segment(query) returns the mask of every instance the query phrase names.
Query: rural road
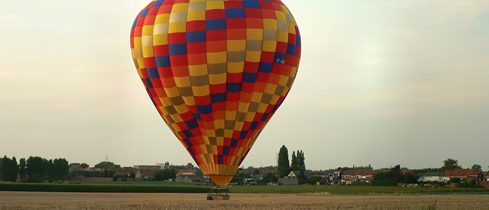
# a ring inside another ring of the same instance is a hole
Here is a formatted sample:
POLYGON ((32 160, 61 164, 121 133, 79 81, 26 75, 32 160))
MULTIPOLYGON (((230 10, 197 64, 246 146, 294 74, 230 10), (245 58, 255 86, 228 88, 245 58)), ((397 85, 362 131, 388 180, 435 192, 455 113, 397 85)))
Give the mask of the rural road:
POLYGON ((335 196, 320 194, 287 195, 279 194, 238 194, 232 195, 232 201, 205 201, 206 194, 144 194, 122 193, 118 194, 110 193, 47 193, 25 192, 0 192, 0 209, 123 209, 244 209, 489 209, 489 195, 421 195, 417 196, 399 195, 357 196, 335 196))

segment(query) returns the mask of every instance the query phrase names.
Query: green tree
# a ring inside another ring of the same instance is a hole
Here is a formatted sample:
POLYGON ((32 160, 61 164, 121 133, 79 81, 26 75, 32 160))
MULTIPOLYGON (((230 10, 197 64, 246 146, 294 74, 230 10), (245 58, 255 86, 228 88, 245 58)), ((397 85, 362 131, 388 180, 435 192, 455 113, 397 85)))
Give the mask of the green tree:
POLYGON ((290 173, 290 169, 289 158, 288 149, 284 146, 282 146, 279 152, 278 157, 278 169, 279 177, 283 177, 288 175, 290 173))
POLYGON ((26 173, 29 182, 43 182, 47 176, 48 168, 48 161, 40 157, 29 157, 26 162, 26 173))
POLYGON ((298 159, 297 155, 296 157, 296 153, 297 152, 293 151, 291 159, 291 168, 293 171, 298 170, 299 170, 298 159))
POLYGON ((401 166, 399 165, 394 166, 396 167, 391 168, 391 170, 389 172, 389 178, 390 178, 395 181, 397 182, 395 183, 401 182, 403 181, 403 177, 401 171, 401 166))
POLYGON ((474 164, 472 167, 472 169, 480 171, 482 171, 482 166, 478 164, 474 164))
POLYGON ((278 180, 274 173, 270 173, 272 172, 268 173, 265 176, 264 175, 262 179, 258 181, 260 185, 261 184, 276 183, 278 180))
POLYGON ((19 162, 19 176, 23 181, 26 177, 26 167, 27 167, 25 158, 21 158, 19 162))
POLYGON ((53 160, 50 166, 50 180, 66 180, 68 176, 69 168, 69 164, 67 160, 65 159, 57 159, 53 160))
POLYGON ((298 167, 303 175, 306 170, 305 159, 304 152, 302 150, 297 152, 298 154, 297 158, 298 163, 298 167))
POLYGON ((121 168, 121 166, 113 163, 114 162, 104 161, 102 162, 101 162, 95 165, 95 168, 98 169, 111 170, 115 170, 121 168))
POLYGON ((7 177, 7 175, 5 175, 9 172, 7 171, 8 169, 8 161, 11 159, 9 159, 5 156, 2 158, 0 158, 0 179, 4 181, 6 181, 7 177))
POLYGON ((12 159, 11 159, 6 156, 5 155, 2 159, 1 163, 2 167, 1 172, 2 170, 1 176, 3 181, 13 182, 17 181, 17 176, 18 170, 17 161, 14 156, 12 159))
POLYGON ((90 167, 89 166, 87 163, 82 163, 81 166, 82 169, 86 169, 90 167))
POLYGON ((14 156, 10 162, 10 166, 9 181, 14 182, 18 181, 17 180, 18 174, 18 165, 17 161, 15 157, 14 156))
POLYGON ((444 167, 443 165, 442 169, 447 170, 451 170, 461 168, 458 164, 458 161, 450 158, 444 161, 444 167))
POLYGON ((175 169, 165 169, 161 170, 158 170, 160 171, 156 172, 153 178, 154 181, 165 181, 171 179, 175 179, 176 177, 176 173, 175 169))
POLYGON ((17 181, 18 167, 17 162, 15 157, 14 157, 11 159, 5 156, 2 158, 1 165, 2 169, 1 170, 1 174, 2 180, 6 181, 13 182, 17 181))

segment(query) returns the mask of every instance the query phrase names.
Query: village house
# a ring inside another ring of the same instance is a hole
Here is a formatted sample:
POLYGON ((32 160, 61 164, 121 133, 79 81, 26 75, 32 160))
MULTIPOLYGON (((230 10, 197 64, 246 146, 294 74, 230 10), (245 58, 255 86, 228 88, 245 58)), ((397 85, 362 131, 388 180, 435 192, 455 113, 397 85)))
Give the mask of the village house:
POLYGON ((134 168, 140 170, 151 170, 155 169, 158 170, 163 168, 159 165, 135 165, 134 168))
POLYGON ((476 169, 463 169, 459 168, 459 169, 448 170, 444 172, 444 177, 449 179, 450 180, 456 179, 460 179, 461 181, 468 182, 476 181, 477 182, 481 181, 483 179, 483 175, 481 171, 476 169))
POLYGON ((450 179, 449 177, 445 177, 443 172, 427 172, 425 173, 421 173, 419 176, 418 182, 434 182, 445 183, 450 181, 450 179))
POLYGON ((278 183, 281 185, 297 185, 299 184, 299 180, 297 175, 296 173, 298 172, 291 171, 288 176, 281 178, 278 179, 278 183))
POLYGON ((341 183, 344 184, 349 185, 361 183, 371 183, 372 179, 373 179, 374 175, 378 173, 378 171, 367 169, 349 169, 351 170, 346 170, 342 172, 341 177, 341 183))
POLYGON ((339 184, 341 184, 341 176, 342 172, 338 170, 339 171, 335 171, 328 174, 327 179, 328 183, 332 185, 339 184))
POLYGON ((176 175, 176 177, 175 182, 188 183, 198 183, 207 181, 205 179, 197 169, 178 169, 176 175))
POLYGON ((139 180, 152 180, 155 176, 155 174, 161 169, 136 169, 135 178, 139 180))

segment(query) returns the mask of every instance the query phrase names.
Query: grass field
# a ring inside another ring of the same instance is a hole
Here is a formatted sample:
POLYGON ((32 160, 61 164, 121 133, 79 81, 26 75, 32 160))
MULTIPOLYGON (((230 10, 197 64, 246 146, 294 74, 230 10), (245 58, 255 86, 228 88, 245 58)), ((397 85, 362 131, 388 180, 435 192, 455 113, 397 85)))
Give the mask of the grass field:
POLYGON ((303 195, 293 194, 236 194, 232 196, 230 201, 205 201, 206 194, 158 194, 102 193, 49 193, 27 192, 0 192, 0 209, 99 209, 179 209, 296 209, 397 209, 424 209, 428 210, 443 209, 489 209, 489 195, 387 195, 365 196, 338 195, 310 194, 303 195))
MULTIPOLYGON (((316 193, 321 193, 335 195, 380 195, 385 194, 396 195, 429 194, 474 194, 489 195, 489 190, 480 188, 458 188, 454 189, 448 188, 428 188, 418 187, 414 188, 406 187, 390 187, 368 186, 342 186, 338 185, 332 186, 324 186, 303 185, 299 186, 233 186, 230 190, 231 193, 245 194, 293 194, 316 193)), ((130 193, 130 192, 155 193, 205 193, 209 191, 210 185, 205 185, 165 182, 120 182, 98 183, 62 184, 38 184, 8 183, 0 182, 0 191, 23 191, 46 192, 117 192, 121 193, 125 192, 130 193)))

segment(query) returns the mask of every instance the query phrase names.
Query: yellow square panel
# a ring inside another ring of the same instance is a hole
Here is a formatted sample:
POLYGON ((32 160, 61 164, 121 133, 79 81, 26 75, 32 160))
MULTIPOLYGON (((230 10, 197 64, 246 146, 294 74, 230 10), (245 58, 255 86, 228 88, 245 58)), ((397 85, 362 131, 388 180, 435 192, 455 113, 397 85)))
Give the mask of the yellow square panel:
POLYGON ((153 31, 153 34, 167 34, 168 32, 168 23, 163 23, 161 24, 155 24, 153 31))
POLYGON ((154 34, 153 33, 153 25, 145 25, 142 30, 142 36, 146 36, 154 34))
POLYGON ((254 117, 256 113, 252 112, 248 112, 246 115, 245 121, 250 122, 254 120, 254 117))
POLYGON ((295 77, 296 73, 297 75, 298 68, 296 67, 291 67, 291 71, 290 75, 295 77))
POLYGON ((285 87, 289 78, 290 77, 286 76, 280 75, 279 81, 279 85, 281 85, 285 87))
POLYGON ((263 40, 263 29, 254 29, 250 28, 252 29, 247 29, 247 39, 250 40, 263 40))
POLYGON ((206 6, 206 10, 223 9, 224 9, 224 1, 220 0, 222 1, 207 1, 206 4, 207 2, 206 6))
POLYGON ((224 128, 225 122, 223 119, 216 119, 218 120, 214 120, 214 124, 215 128, 224 128))
POLYGON ((263 113, 265 112, 268 107, 268 104, 262 103, 260 103, 258 107, 258 112, 263 113))
POLYGON ((264 27, 264 29, 272 29, 277 30, 278 28, 277 20, 271 19, 264 19, 263 21, 264 27))
POLYGON ((246 40, 228 40, 227 43, 227 50, 230 51, 245 51, 246 49, 246 40))
POLYGON ((288 40, 288 32, 279 32, 278 35, 278 41, 281 42, 286 42, 287 44, 288 40))
POLYGON ((181 113, 179 114, 185 113, 189 111, 188 108, 189 107, 185 104, 183 104, 175 106, 175 110, 176 109, 178 113, 181 113))
POLYGON ((182 87, 190 87, 191 85, 189 77, 188 76, 186 77, 174 77, 175 82, 176 86, 181 88, 182 87))
POLYGON ((275 84, 267 84, 265 88, 265 93, 272 94, 275 92, 276 86, 275 84))
POLYGON ((252 102, 259 103, 260 103, 263 95, 263 93, 258 92, 254 92, 256 93, 253 93, 252 98, 252 102))
POLYGON ((217 145, 224 145, 224 137, 217 137, 217 145))
POLYGON ((135 49, 143 47, 142 46, 142 38, 140 37, 134 37, 134 47, 135 49))
POLYGON ((275 11, 276 15, 278 21, 287 21, 286 17, 284 13, 280 11, 275 11))
POLYGON ((178 22, 176 23, 170 23, 169 28, 169 33, 173 33, 186 32, 186 22, 178 22))
POLYGON ((200 65, 189 65, 189 72, 190 76, 200 76, 207 75, 208 73, 207 64, 204 64, 200 65))
POLYGON ((137 61, 139 65, 140 68, 146 68, 145 65, 144 60, 141 55, 141 58, 138 58, 137 61))
POLYGON ((190 106, 194 106, 195 105, 195 101, 193 96, 182 96, 182 99, 186 102, 184 103, 190 106))
POLYGON ((275 41, 268 40, 264 40, 263 43, 263 51, 270 52, 275 52, 277 47, 277 42, 275 41))
POLYGON ((171 124, 171 126, 173 129, 171 130, 180 131, 180 129, 177 124, 171 124))
POLYGON ((297 26, 293 23, 289 23, 288 26, 288 32, 291 34, 296 34, 296 30, 295 26, 297 26))
POLYGON ((143 36, 142 39, 142 46, 145 47, 149 46, 153 46, 153 37, 151 36, 143 36))
POLYGON ((149 58, 154 57, 154 50, 152 46, 147 46, 143 47, 143 54, 144 58, 149 58))
POLYGON ((166 34, 161 34, 157 35, 154 35, 153 40, 153 44, 157 46, 162 45, 167 45, 168 43, 168 35, 166 34))
POLYGON ((207 86, 194 86, 193 85, 192 90, 194 94, 194 96, 206 96, 210 94, 209 89, 209 87, 207 86))
POLYGON ((155 21, 155 25, 160 24, 168 24, 170 16, 170 14, 168 13, 164 13, 162 14, 158 14, 156 17, 155 21))
POLYGON ((207 54, 207 58, 208 64, 217 64, 226 63, 227 61, 227 53, 225 52, 208 52, 207 54))
POLYGON ((244 122, 242 122, 236 121, 234 130, 239 131, 243 128, 244 122))
POLYGON ((207 0, 189 0, 189 3, 196 3, 200 2, 204 2, 207 0))
POLYGON ((224 132, 225 137, 232 138, 234 130, 226 129, 225 130, 225 134, 224 132))
POLYGON ((235 111, 226 111, 225 117, 226 115, 226 120, 230 121, 234 121, 236 118, 237 112, 235 111))
MULTIPOLYGON (((165 92, 167 93, 168 97, 176 97, 180 95, 179 91, 177 87, 173 87, 171 88, 165 88, 165 92)), ((170 104, 169 100, 167 104, 170 104)))
POLYGON ((187 21, 204 20, 205 20, 205 11, 191 11, 193 12, 189 12, 187 16, 187 21))
POLYGON ((186 12, 188 8, 188 3, 177 3, 173 5, 172 9, 172 13, 179 12, 186 12))
POLYGON ((244 71, 244 62, 228 62, 227 72, 230 73, 240 73, 244 71))
POLYGON ((213 85, 222 84, 226 83, 227 79, 227 75, 224 73, 220 74, 209 74, 209 84, 213 85))
POLYGON ((251 62, 260 62, 261 60, 261 51, 246 51, 246 60, 244 61, 251 62))
POLYGON ((238 111, 243 113, 247 112, 249 107, 249 103, 242 103, 240 102, 239 104, 238 111))

